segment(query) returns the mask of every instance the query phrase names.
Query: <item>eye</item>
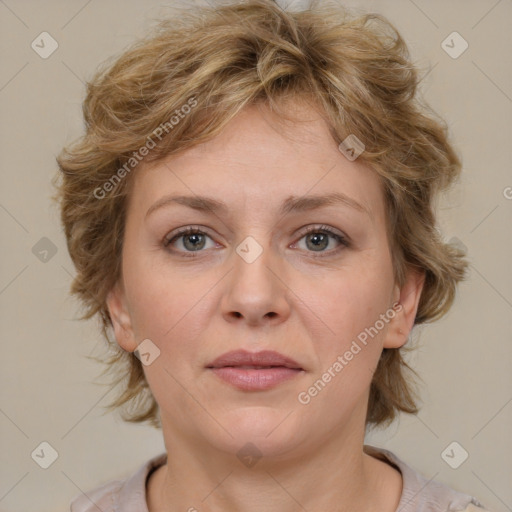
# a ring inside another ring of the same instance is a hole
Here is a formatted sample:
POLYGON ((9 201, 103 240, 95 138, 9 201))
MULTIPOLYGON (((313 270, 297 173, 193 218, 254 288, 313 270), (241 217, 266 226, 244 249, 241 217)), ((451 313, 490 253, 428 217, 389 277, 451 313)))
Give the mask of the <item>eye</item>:
MULTIPOLYGON (((205 248, 207 238, 211 239, 206 233, 197 227, 189 226, 169 235, 164 242, 165 247, 173 245, 175 250, 179 252, 198 252, 205 248), (175 248, 180 246, 185 250, 175 248)), ((188 256, 195 256, 193 253, 188 256)))
POLYGON ((323 226, 309 227, 306 231, 302 232, 300 240, 305 239, 306 250, 310 252, 331 253, 337 253, 341 248, 350 246, 348 242, 342 234, 336 232, 327 226, 321 225, 323 226), (328 251, 324 250, 328 247, 332 238, 342 246, 328 251))
MULTIPOLYGON (((332 254, 336 253, 344 247, 348 247, 349 243, 344 236, 336 232, 327 226, 323 225, 308 228, 300 234, 300 240, 305 239, 306 243, 306 251, 311 252, 332 254), (323 250, 329 247, 331 239, 339 244, 338 248, 327 251, 323 250)), ((173 246, 173 251, 181 253, 186 256, 191 257, 196 257, 195 253, 207 248, 206 244, 207 238, 213 241, 207 233, 198 227, 194 226, 189 226, 171 234, 165 239, 164 244, 165 247, 173 246)), ((297 241, 294 245, 298 245, 297 241)))

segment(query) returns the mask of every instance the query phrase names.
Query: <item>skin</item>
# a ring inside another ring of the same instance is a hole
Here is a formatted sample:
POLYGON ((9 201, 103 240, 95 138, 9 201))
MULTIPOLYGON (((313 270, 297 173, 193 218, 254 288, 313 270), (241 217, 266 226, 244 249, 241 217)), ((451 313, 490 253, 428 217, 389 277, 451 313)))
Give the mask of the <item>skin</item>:
POLYGON ((292 104, 302 122, 283 125, 263 106, 246 107, 217 137, 151 166, 142 167, 132 176, 122 260, 122 277, 107 298, 118 345, 132 352, 143 339, 151 339, 161 353, 144 371, 160 410, 168 463, 152 474, 146 487, 149 512, 177 510, 268 512, 323 511, 324 510, 395 512, 402 492, 402 477, 395 468, 363 452, 366 410, 372 376, 383 348, 398 348, 406 342, 415 317, 424 277, 411 272, 402 290, 394 283, 391 257, 385 224, 386 210, 382 186, 376 174, 358 160, 349 161, 339 150, 320 115, 307 104, 292 104), (248 351, 275 350, 296 360, 304 370, 295 377, 267 391, 242 391, 224 382, 204 366, 220 355, 239 347, 248 351), (398 301, 403 306, 376 336, 305 406, 297 397, 319 379, 365 328, 370 327, 398 301), (280 216, 278 210, 288 196, 320 195, 335 192, 344 193, 367 209, 367 214, 342 203, 280 216), (209 196, 228 204, 227 213, 200 212, 183 205, 168 204, 145 216, 149 208, 168 194, 209 196), (235 250, 250 235, 261 245, 262 255, 249 264, 235 250), (250 441, 262 456, 254 466, 246 467, 236 453, 250 441), (316 247, 311 241, 324 224, 349 240, 348 247, 330 236, 316 247), (178 227, 198 226, 208 236, 182 236, 166 247, 165 240, 173 237, 178 227), (314 229, 310 235, 301 234, 303 227, 314 229))

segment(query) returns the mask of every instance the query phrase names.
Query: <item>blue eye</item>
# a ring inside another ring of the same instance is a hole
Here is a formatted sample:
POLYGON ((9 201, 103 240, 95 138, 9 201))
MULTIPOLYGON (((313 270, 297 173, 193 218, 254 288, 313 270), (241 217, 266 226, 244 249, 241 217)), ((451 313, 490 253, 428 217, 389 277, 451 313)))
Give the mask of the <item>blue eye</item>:
POLYGON ((335 252, 337 253, 340 247, 328 251, 322 250, 329 246, 329 241, 333 239, 343 247, 348 247, 349 245, 348 241, 341 235, 331 229, 327 226, 322 226, 309 228, 304 232, 302 234, 301 240, 305 237, 307 250, 312 248, 312 252, 328 253, 331 254, 335 252))
MULTIPOLYGON (((349 247, 349 242, 342 235, 334 231, 327 226, 323 225, 309 228, 306 231, 302 232, 299 241, 306 238, 306 251, 321 254, 327 253, 330 255, 337 252, 344 247, 349 247), (339 245, 338 247, 327 251, 323 250, 328 247, 331 240, 335 240, 339 245)), ((165 247, 174 246, 180 241, 183 249, 172 248, 172 252, 177 252, 187 257, 194 257, 206 247, 207 238, 213 241, 210 236, 198 227, 189 226, 178 231, 164 241, 165 247)), ((215 242, 212 246, 215 247, 215 242)), ((298 244, 297 241, 294 245, 298 244)))
MULTIPOLYGON (((205 232, 195 227, 191 226, 178 231, 172 238, 165 241, 165 245, 166 247, 173 244, 180 239, 182 239, 182 244, 185 248, 185 252, 197 252, 204 248, 205 248, 205 237, 210 238, 205 232)), ((191 256, 196 256, 192 254, 191 256)))

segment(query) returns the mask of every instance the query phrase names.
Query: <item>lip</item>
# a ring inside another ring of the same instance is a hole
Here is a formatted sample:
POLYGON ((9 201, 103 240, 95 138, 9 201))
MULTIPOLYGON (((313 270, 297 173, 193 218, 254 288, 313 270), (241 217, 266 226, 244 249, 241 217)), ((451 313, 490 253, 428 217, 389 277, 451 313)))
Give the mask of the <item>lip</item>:
POLYGON ((283 367, 302 370, 301 366, 294 360, 277 352, 268 350, 257 352, 251 352, 244 350, 235 350, 223 354, 207 365, 208 368, 235 367, 246 366, 250 366, 269 367, 267 366, 283 367))
POLYGON ((243 350, 237 350, 225 353, 206 366, 206 368, 212 370, 218 377, 237 388, 248 391, 252 391, 270 389, 292 378, 304 373, 304 369, 294 360, 275 351, 263 351, 254 353, 243 350))

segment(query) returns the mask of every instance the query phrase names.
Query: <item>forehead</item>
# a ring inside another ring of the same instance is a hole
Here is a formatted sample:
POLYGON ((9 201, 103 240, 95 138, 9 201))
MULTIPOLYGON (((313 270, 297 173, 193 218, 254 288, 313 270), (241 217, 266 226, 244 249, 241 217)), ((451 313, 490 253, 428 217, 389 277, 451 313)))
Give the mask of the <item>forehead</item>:
POLYGON ((290 109, 294 120, 285 122, 262 105, 253 105, 245 108, 214 138, 151 165, 139 167, 135 172, 131 194, 137 198, 133 203, 148 209, 167 194, 214 197, 232 207, 243 206, 247 209, 264 207, 282 209, 284 203, 292 197, 300 197, 312 195, 343 194, 370 212, 370 217, 378 217, 384 209, 382 183, 377 174, 360 161, 350 161, 340 152, 336 143, 332 137, 328 126, 317 111, 307 105, 296 103, 290 109))

